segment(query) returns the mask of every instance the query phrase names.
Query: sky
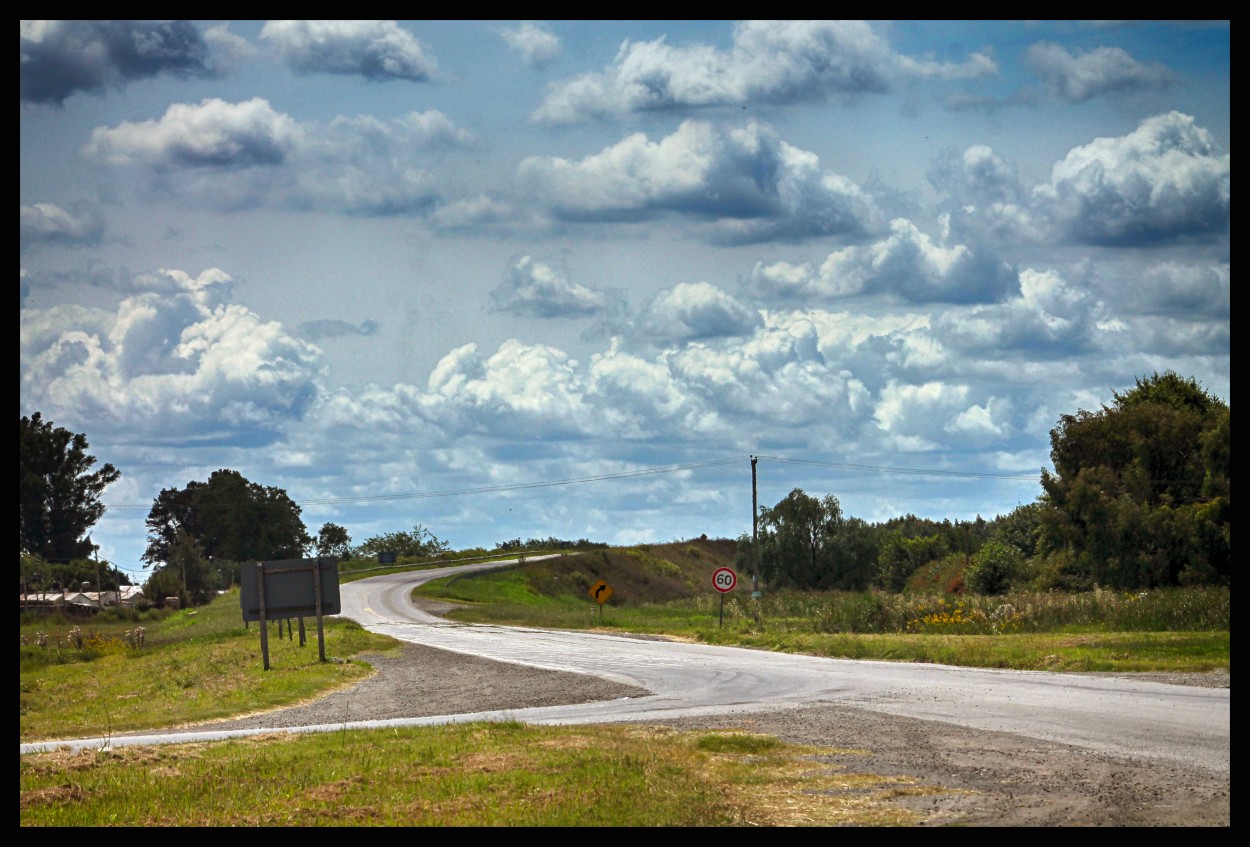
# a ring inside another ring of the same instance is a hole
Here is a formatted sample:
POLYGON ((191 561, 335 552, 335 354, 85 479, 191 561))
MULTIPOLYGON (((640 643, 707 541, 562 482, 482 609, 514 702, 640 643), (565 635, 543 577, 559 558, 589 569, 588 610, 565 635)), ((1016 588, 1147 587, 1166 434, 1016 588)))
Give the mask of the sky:
POLYGON ((20 412, 87 436, 91 454, 122 472, 91 535, 103 558, 141 582, 149 511, 157 495, 228 468, 291 496, 312 536, 327 522, 345 527, 354 542, 421 526, 456 550, 549 536, 622 545, 751 534, 752 502, 772 507, 794 489, 837 498, 845 515, 876 523, 906 514, 946 521, 991 519, 1037 499, 1059 417, 1100 408, 1150 374, 1174 371, 1230 403, 1230 22, 1023 21, 20 21, 20 412))

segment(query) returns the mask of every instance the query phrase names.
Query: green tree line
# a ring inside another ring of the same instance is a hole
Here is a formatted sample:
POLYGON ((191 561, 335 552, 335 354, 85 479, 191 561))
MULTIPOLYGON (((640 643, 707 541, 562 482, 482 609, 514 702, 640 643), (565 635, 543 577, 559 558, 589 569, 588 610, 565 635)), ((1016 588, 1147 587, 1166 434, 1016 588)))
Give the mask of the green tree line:
POLYGON ((992 520, 937 522, 909 515, 873 525, 845 515, 833 494, 818 499, 797 488, 774 506, 758 509, 756 538, 740 538, 739 561, 749 568, 758 561, 759 575, 770 588, 902 591, 921 567, 953 564, 968 591, 999 594, 1013 587, 1083 591, 1098 586, 1122 589, 1231 584, 1230 407, 1202 389, 1196 381, 1168 372, 1137 380, 1133 390, 1113 393, 1112 405, 1062 416, 1050 435, 1054 472, 1042 470, 1040 497, 992 520))

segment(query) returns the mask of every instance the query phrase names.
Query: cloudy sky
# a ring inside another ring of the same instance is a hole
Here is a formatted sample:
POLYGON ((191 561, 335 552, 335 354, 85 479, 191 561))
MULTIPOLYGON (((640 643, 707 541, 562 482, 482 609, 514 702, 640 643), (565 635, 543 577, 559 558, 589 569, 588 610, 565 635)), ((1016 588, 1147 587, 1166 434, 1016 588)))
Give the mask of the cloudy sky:
POLYGON ((1230 22, 486 21, 20 21, 20 410, 87 436, 94 456, 121 469, 93 535, 104 558, 141 579, 146 516, 157 494, 228 467, 294 498, 312 535, 327 521, 345 525, 355 542, 421 524, 457 548, 547 536, 625 544, 751 532, 751 455, 758 456, 759 503, 772 506, 792 489, 838 497, 846 514, 874 522, 905 514, 942 519, 991 518, 1035 499, 1058 416, 1097 408, 1144 376, 1173 369, 1230 402, 1230 22))

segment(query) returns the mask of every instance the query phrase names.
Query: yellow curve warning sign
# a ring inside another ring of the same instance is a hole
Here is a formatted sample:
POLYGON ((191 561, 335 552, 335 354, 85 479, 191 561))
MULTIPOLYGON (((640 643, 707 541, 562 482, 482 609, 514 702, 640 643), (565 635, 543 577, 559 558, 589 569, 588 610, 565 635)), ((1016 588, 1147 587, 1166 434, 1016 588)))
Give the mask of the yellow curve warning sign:
POLYGON ((591 597, 601 605, 607 603, 613 594, 613 589, 604 580, 600 580, 591 586, 588 592, 591 597))

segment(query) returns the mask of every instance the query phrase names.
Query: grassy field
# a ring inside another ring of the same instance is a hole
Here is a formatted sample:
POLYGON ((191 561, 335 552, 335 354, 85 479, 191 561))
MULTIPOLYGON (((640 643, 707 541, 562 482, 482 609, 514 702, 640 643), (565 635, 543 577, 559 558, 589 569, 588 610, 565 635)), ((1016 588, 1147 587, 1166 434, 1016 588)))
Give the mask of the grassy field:
POLYGON ((750 579, 739 573, 738 588, 723 596, 712 588, 711 575, 718 567, 733 566, 733 541, 708 541, 614 549, 545 560, 501 570, 454 576, 421 586, 418 595, 463 604, 445 616, 458 621, 667 635, 701 642, 843 658, 925 662, 982 667, 1083 672, 1206 671, 1230 667, 1230 590, 1198 588, 1147 592, 1030 593, 992 597, 962 596, 927 593, 765 593, 752 598, 750 579), (611 600, 602 607, 590 598, 589 588, 602 580, 613 588, 611 600))
MULTIPOLYGON (((200 744, 44 753, 19 757, 21 826, 139 826, 534 825, 563 826, 909 825, 916 817, 889 800, 926 791, 909 782, 815 765, 810 751, 769 737, 737 733, 684 733, 625 727, 531 727, 515 724, 465 724, 440 727, 268 736, 200 744)), ((937 595, 770 595, 754 599, 742 574, 739 589, 724 598, 711 588, 711 570, 732 563, 733 542, 702 541, 587 552, 489 573, 441 580, 421 593, 464 604, 451 618, 574 629, 660 633, 686 639, 830 656, 1053 670, 1200 671, 1230 667, 1229 590, 977 598, 937 595), (612 601, 600 607, 587 592, 600 579, 613 586, 612 601)), ((93 736, 173 726, 301 702, 363 678, 372 669, 357 656, 396 646, 348 620, 326 619, 326 662, 320 662, 316 634, 269 630, 271 672, 262 670, 258 628, 241 622, 237 593, 200 608, 86 622, 23 619, 20 629, 20 740, 93 736)))

